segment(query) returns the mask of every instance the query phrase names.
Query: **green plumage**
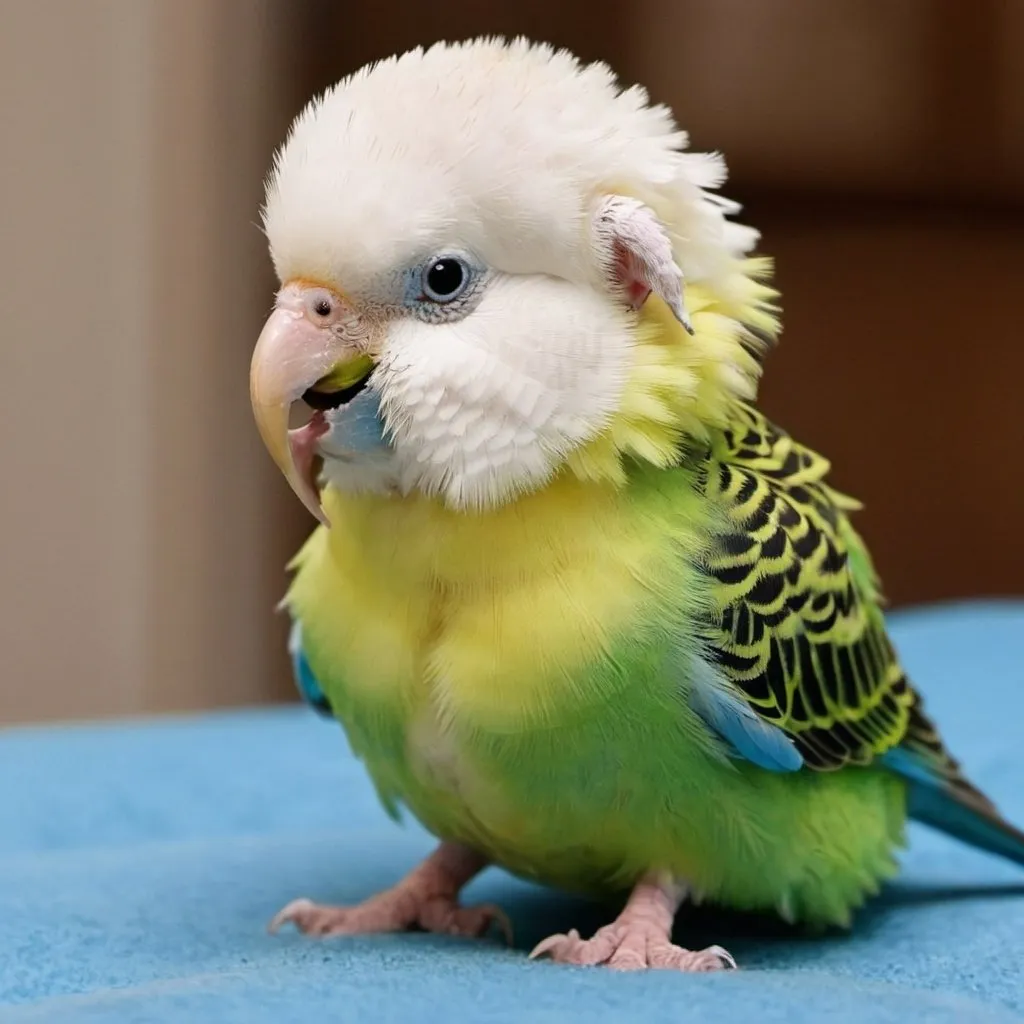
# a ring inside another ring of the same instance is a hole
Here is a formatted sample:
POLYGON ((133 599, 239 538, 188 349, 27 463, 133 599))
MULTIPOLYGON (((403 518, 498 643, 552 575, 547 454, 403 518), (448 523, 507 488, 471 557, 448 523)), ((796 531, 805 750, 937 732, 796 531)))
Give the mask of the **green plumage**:
MULTIPOLYGON (((445 580, 443 562, 395 542, 429 522, 435 536, 468 552, 492 532, 505 544, 526 543, 514 530, 531 530, 543 548, 543 529, 531 523, 546 501, 586 514, 589 490, 572 482, 509 518, 507 510, 469 517, 383 499, 330 496, 333 531, 316 533, 301 557, 289 604, 302 625, 306 658, 391 811, 402 801, 436 835, 472 845, 515 873, 569 889, 607 894, 626 889, 650 869, 671 871, 708 899, 741 908, 769 909, 812 925, 847 924, 851 910, 893 873, 906 815, 906 782, 879 762, 878 756, 902 743, 941 784, 988 815, 995 811, 961 776, 931 729, 887 639, 871 563, 844 510, 853 505, 825 484, 826 462, 738 403, 734 423, 667 471, 637 465, 616 497, 602 541, 581 554, 591 563, 627 558, 635 575, 658 566, 640 589, 645 607, 625 611, 611 630, 595 619, 598 651, 566 678, 563 667, 539 662, 527 670, 551 675, 550 699, 517 717, 488 717, 449 696, 462 646, 441 665, 436 646, 458 620, 460 601, 508 616, 504 594, 548 582, 558 563, 544 549, 514 582, 502 577, 499 548, 491 551, 471 589, 462 574, 445 580), (693 709, 692 690, 709 669, 716 685, 736 695, 799 750, 804 767, 790 772, 768 771, 733 751, 693 709), (391 636, 391 643, 409 645, 408 679, 400 685, 345 644, 340 625, 357 634, 376 615, 415 625, 409 593, 425 589, 430 622, 391 636), (371 575, 379 592, 370 597, 358 582, 371 575), (630 538, 629 556, 615 553, 630 538)), ((562 552, 564 619, 586 623, 591 595, 573 588, 573 548, 562 552)), ((516 650, 541 627, 521 622, 516 650)), ((481 690, 498 685, 497 676, 473 681, 481 690)))

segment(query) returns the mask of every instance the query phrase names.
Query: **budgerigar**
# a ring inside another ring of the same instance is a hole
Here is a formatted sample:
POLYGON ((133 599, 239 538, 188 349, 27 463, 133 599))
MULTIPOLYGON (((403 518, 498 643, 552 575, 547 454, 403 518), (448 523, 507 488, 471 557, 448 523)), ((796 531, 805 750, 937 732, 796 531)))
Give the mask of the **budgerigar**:
POLYGON ((288 597, 296 678, 307 700, 339 720, 390 814, 404 804, 440 841, 434 853, 393 888, 354 908, 294 901, 275 918, 317 935, 421 928, 476 936, 503 919, 497 907, 460 905, 459 890, 487 864, 566 890, 625 900, 621 915, 591 936, 552 935, 533 951, 564 963, 703 970, 735 966, 725 949, 686 950, 672 943, 672 920, 683 901, 700 899, 818 926, 840 925, 892 873, 908 815, 1013 861, 1024 862, 1024 835, 1005 822, 945 749, 888 638, 870 554, 847 516, 857 505, 830 485, 828 462, 770 422, 753 405, 763 360, 779 329, 769 260, 753 255, 758 233, 732 220, 739 207, 717 193, 726 173, 719 155, 690 152, 670 113, 638 87, 621 89, 609 68, 524 40, 480 39, 416 50, 358 71, 312 102, 296 120, 268 180, 263 222, 281 289, 252 357, 251 396, 262 439, 297 495, 321 522, 296 559, 288 597), (315 411, 307 425, 288 430, 292 406, 301 399, 315 411))

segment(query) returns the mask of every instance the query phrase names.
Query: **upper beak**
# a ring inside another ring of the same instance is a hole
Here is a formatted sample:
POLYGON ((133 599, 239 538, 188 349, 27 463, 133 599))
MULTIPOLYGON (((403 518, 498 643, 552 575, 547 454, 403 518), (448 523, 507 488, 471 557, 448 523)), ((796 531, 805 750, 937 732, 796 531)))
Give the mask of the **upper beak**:
POLYGON ((317 442, 330 429, 321 411, 306 426, 289 431, 289 416, 292 405, 311 389, 336 392, 368 376, 374 364, 360 347, 358 331, 337 332, 333 328, 341 318, 353 319, 355 314, 339 295, 327 289, 289 283, 279 293, 277 305, 262 330, 253 353, 250 374, 250 396, 256 422, 263 441, 273 459, 302 503, 322 524, 330 526, 318 493, 315 467, 317 442), (330 314, 321 315, 325 301, 330 305, 330 314))

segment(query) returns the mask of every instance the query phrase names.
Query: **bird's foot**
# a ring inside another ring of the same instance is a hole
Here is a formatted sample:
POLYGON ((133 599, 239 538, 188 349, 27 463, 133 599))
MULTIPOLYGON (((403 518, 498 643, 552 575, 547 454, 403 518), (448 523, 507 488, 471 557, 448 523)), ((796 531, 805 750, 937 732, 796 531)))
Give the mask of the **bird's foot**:
POLYGON ((612 924, 599 929, 591 939, 585 941, 574 928, 567 934, 553 935, 543 940, 530 954, 531 959, 546 955, 555 962, 583 966, 603 965, 616 970, 666 969, 687 972, 708 972, 737 967, 733 958, 723 947, 713 946, 695 952, 676 945, 659 932, 617 921, 612 924))
POLYGON ((673 919, 683 891, 666 881, 646 879, 635 888, 626 907, 615 922, 600 929, 588 940, 582 939, 576 930, 547 937, 530 954, 531 959, 546 956, 558 963, 586 966, 602 965, 619 970, 665 969, 687 972, 705 972, 736 968, 735 959, 720 946, 694 951, 672 944, 671 937, 673 919))
POLYGON ((296 899, 285 906, 270 922, 269 929, 272 933, 288 922, 306 935, 328 937, 347 934, 362 934, 396 932, 418 927, 429 932, 471 937, 482 936, 495 923, 511 943, 511 927, 508 918, 499 907, 492 905, 462 907, 451 897, 419 895, 410 892, 399 885, 357 905, 349 906, 335 906, 315 903, 305 898, 296 899))
POLYGON ((328 937, 340 935, 397 932, 417 927, 433 933, 476 937, 485 934, 492 925, 497 925, 511 944, 511 925, 503 910, 493 905, 462 907, 457 900, 458 890, 485 864, 476 854, 455 845, 443 844, 435 853, 395 886, 353 907, 318 904, 304 898, 294 900, 279 911, 268 925, 271 934, 288 922, 305 934, 318 937, 328 937))

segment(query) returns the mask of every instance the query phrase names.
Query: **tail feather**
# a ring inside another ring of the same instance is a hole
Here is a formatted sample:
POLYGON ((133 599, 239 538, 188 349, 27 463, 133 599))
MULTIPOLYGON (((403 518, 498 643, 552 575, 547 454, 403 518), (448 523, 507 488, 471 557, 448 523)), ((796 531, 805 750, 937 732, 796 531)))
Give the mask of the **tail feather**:
POLYGON ((881 759, 884 765, 908 783, 908 813, 910 817, 970 845, 1024 866, 1024 832, 1006 821, 991 800, 965 777, 957 760, 949 753, 933 723, 925 712, 920 695, 911 690, 913 696, 906 733, 900 746, 889 750, 881 759))
POLYGON ((956 790, 924 785, 918 782, 910 782, 908 810, 911 817, 971 845, 1024 866, 1024 832, 1007 822, 994 808, 978 807, 968 801, 956 790))
POLYGON ((912 750, 902 747, 888 752, 882 759, 886 766, 908 783, 908 813, 910 817, 970 845, 1024 866, 1024 832, 1007 821, 992 802, 957 771, 955 775, 937 772, 934 765, 912 750))

